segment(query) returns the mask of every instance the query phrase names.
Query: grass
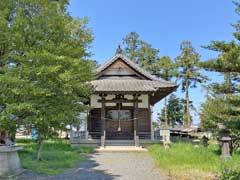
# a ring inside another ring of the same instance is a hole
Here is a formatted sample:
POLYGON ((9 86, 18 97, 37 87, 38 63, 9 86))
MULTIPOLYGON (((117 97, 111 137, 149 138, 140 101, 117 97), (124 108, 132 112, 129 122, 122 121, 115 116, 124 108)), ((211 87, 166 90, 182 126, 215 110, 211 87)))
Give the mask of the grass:
POLYGON ((37 158, 37 147, 36 143, 29 139, 17 139, 17 145, 24 146, 24 150, 20 151, 19 152, 20 159, 22 164, 24 168, 32 170, 39 173, 42 173, 50 175, 55 175, 60 173, 69 168, 73 167, 77 162, 84 161, 85 157, 79 153, 89 153, 93 151, 93 149, 89 147, 83 147, 71 148, 67 140, 49 140, 45 141, 43 148, 43 160, 41 161, 37 161, 36 156, 37 158))
POLYGON ((220 155, 220 151, 218 145, 211 145, 208 147, 195 147, 189 143, 173 143, 170 148, 166 152, 161 145, 153 145, 148 147, 149 152, 156 160, 159 166, 166 171, 167 171, 170 176, 180 179, 184 180, 184 179, 188 180, 193 179, 195 180, 200 179, 211 179, 217 174, 219 174, 223 166, 230 166, 236 169, 240 169, 240 153, 235 153, 230 160, 226 161, 221 160, 220 155))

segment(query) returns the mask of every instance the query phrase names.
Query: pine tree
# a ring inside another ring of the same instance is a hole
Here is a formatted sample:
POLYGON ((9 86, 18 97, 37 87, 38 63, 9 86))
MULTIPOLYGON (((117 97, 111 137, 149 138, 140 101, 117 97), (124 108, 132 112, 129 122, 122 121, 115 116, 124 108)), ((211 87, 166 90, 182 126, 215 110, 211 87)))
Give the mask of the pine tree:
MULTIPOLYGON (((183 100, 179 98, 177 98, 175 94, 171 94, 166 104, 167 108, 166 107, 167 111, 168 123, 171 127, 174 127, 176 125, 181 125, 183 124, 184 108, 183 100)), ((165 107, 164 107, 161 112, 162 113, 158 113, 158 118, 162 123, 166 124, 165 113, 165 107)))
MULTIPOLYGON (((171 80, 172 77, 176 76, 176 67, 174 62, 168 56, 164 56, 160 58, 158 57, 159 50, 154 48, 148 43, 140 39, 138 34, 135 32, 131 32, 124 38, 123 39, 123 43, 125 46, 124 52, 128 57, 143 68, 145 69, 153 75, 161 78, 168 81, 171 80)), ((167 107, 166 102, 167 104, 167 98, 165 98, 165 114, 164 112, 165 118, 165 126, 166 128, 168 126, 167 121, 168 123, 167 116, 167 107)))
POLYGON ((25 127, 35 128, 38 133, 38 160, 42 160, 42 150, 44 140, 50 137, 53 137, 56 131, 63 129, 68 125, 77 121, 76 115, 85 109, 81 102, 85 102, 89 97, 91 88, 85 83, 93 78, 92 62, 85 60, 91 54, 87 51, 92 39, 91 31, 86 27, 87 19, 74 19, 67 11, 67 7, 68 1, 64 0, 55 1, 47 0, 5 0, 1 2, 0 11, 0 36, 1 40, 0 45, 0 69, 0 105, 3 107, 0 116, 0 129, 9 132, 15 132, 17 124, 25 125, 25 127))
POLYGON ((183 41, 180 46, 181 52, 181 54, 176 58, 176 62, 179 68, 178 76, 179 80, 181 80, 182 87, 182 91, 185 92, 185 104, 184 123, 185 127, 190 127, 191 125, 191 121, 192 121, 190 113, 190 104, 191 102, 189 96, 189 89, 192 88, 196 88, 197 83, 201 83, 208 79, 207 78, 207 77, 203 75, 199 72, 200 68, 198 66, 200 56, 199 55, 194 48, 191 43, 192 42, 187 41, 183 41))
MULTIPOLYGON (((154 71, 156 75, 156 76, 160 77, 165 80, 168 81, 170 81, 174 76, 175 78, 177 74, 177 70, 176 65, 168 56, 164 56, 160 58, 156 61, 155 67, 154 65, 154 71)), ((165 97, 164 108, 164 117, 165 127, 169 126, 168 125, 168 116, 167 101, 167 97, 165 97)))
POLYGON ((127 36, 123 38, 123 43, 125 47, 124 48, 124 52, 129 58, 131 60, 138 64, 141 67, 145 69, 149 72, 154 75, 158 72, 155 71, 155 65, 158 58, 158 56, 159 50, 152 47, 152 45, 140 39, 138 34, 136 32, 132 32, 127 35, 127 36))
MULTIPOLYGON (((237 31, 232 34, 236 39, 230 42, 218 41, 214 41, 209 45, 204 47, 208 49, 219 52, 218 58, 201 63, 201 66, 208 70, 219 72, 224 76, 224 83, 214 83, 209 86, 210 91, 210 95, 207 97, 207 101, 202 105, 201 118, 203 127, 210 129, 218 130, 219 136, 223 132, 218 128, 220 123, 230 132, 228 132, 232 138, 233 149, 237 149, 240 145, 240 87, 240 22, 238 21, 234 26, 237 31)), ((235 2, 237 15, 240 15, 240 3, 235 2)))

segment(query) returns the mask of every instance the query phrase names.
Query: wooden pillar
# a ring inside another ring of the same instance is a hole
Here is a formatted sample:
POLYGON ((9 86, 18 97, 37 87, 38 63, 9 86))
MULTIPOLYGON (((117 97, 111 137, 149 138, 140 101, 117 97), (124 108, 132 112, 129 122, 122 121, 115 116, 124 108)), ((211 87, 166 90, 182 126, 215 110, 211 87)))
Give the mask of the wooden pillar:
POLYGON ((101 97, 102 95, 102 99, 101 103, 102 101, 101 114, 101 129, 102 135, 104 135, 105 129, 105 120, 106 116, 105 118, 106 113, 105 106, 105 95, 102 94, 101 97))
POLYGON ((138 95, 134 95, 134 137, 135 147, 139 147, 139 143, 138 128, 138 118, 137 120, 138 116, 137 114, 138 108, 138 95))
POLYGON ((105 124, 106 118, 105 120, 106 116, 105 118, 106 114, 105 109, 105 96, 104 94, 100 95, 102 96, 102 100, 101 115, 101 129, 102 133, 101 138, 101 148, 104 148, 105 146, 106 133, 105 128, 105 124))
POLYGON ((138 105, 138 95, 134 95, 134 113, 133 111, 134 119, 134 130, 136 133, 137 136, 138 134, 138 122, 136 121, 138 121, 137 117, 138 105))

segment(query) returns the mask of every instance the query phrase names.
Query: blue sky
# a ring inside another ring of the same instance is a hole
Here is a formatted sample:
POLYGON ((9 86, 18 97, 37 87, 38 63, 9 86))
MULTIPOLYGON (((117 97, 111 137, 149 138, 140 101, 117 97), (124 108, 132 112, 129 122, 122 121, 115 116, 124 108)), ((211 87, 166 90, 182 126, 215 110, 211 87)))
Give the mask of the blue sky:
MULTIPOLYGON (((90 50, 94 54, 92 59, 97 60, 99 64, 103 63, 114 55, 117 46, 125 35, 132 31, 136 31, 142 39, 153 45, 153 47, 160 49, 160 56, 167 55, 174 59, 180 53, 179 46, 183 40, 190 40, 195 48, 201 56, 201 60, 206 60, 216 57, 216 53, 210 51, 200 47, 208 44, 212 40, 223 40, 228 41, 233 39, 232 32, 235 30, 229 25, 237 21, 237 16, 234 11, 234 6, 231 0, 70 0, 69 12, 74 16, 81 18, 85 16, 89 18, 89 27, 91 28, 95 39, 90 50)), ((200 105, 204 100, 205 92, 199 84, 198 88, 191 90, 190 95, 191 99, 198 110, 200 105)), ((221 77, 216 73, 203 72, 215 81, 220 81, 221 77)), ((156 115, 162 106, 162 101, 154 106, 154 117, 156 120, 156 115)), ((199 117, 194 114, 194 122, 199 123, 199 117)), ((177 95, 180 97, 184 97, 179 88, 177 95)))

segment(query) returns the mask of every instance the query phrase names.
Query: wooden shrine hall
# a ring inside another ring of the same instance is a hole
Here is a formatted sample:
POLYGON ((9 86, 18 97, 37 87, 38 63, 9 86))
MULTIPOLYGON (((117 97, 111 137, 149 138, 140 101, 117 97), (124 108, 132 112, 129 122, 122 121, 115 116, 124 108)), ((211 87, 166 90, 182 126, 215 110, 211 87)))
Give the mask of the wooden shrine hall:
POLYGON ((108 140, 132 140, 137 147, 140 139, 149 139, 153 136, 152 123, 152 109, 153 105, 172 92, 178 87, 175 83, 170 82, 154 77, 125 56, 119 46, 116 52, 115 56, 96 69, 97 74, 96 79, 90 82, 94 88, 94 92, 90 98, 90 105, 91 109, 88 114, 87 126, 88 138, 100 141, 103 147, 108 140))

